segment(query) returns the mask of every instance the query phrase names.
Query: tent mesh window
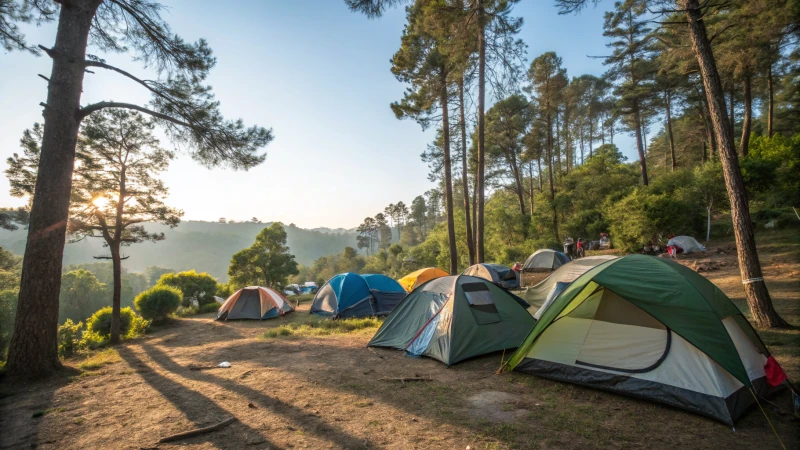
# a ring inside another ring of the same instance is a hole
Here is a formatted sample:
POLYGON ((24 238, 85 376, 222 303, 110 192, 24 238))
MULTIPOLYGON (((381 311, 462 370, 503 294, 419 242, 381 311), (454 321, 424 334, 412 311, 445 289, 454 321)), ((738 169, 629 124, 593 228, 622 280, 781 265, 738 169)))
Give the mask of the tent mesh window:
POLYGON ((497 323, 501 321, 500 316, 496 307, 490 289, 483 283, 466 283, 461 286, 473 316, 479 325, 497 323))

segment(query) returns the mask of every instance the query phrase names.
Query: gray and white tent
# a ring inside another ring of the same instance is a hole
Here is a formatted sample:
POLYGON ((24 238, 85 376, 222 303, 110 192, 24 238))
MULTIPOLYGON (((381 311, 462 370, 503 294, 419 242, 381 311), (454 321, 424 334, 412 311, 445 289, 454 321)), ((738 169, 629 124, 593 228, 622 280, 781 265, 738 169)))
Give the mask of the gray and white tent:
POLYGON ((667 246, 675 246, 680 247, 684 253, 700 252, 705 251, 707 249, 694 238, 690 236, 676 236, 668 240, 667 246))
POLYGON ((540 249, 530 255, 523 266, 523 272, 550 272, 557 269, 563 265, 570 262, 570 258, 564 253, 549 249, 540 249))

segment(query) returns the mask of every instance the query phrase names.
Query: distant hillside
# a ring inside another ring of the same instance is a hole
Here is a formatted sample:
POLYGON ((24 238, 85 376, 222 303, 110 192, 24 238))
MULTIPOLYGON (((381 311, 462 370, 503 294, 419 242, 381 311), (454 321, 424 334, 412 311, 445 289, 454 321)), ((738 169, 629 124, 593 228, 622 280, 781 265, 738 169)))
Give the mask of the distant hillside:
MULTIPOLYGON (((220 280, 227 280, 227 270, 232 254, 251 245, 257 233, 271 223, 227 223, 188 221, 173 229, 157 224, 147 224, 148 231, 165 232, 166 240, 155 243, 139 243, 123 249, 123 254, 130 257, 122 263, 126 269, 133 272, 142 272, 147 266, 159 266, 180 270, 194 269, 208 272, 220 280)), ((319 228, 312 230, 304 229, 290 225, 286 227, 288 244, 298 263, 309 265, 318 257, 341 252, 345 246, 356 247, 356 233, 351 230, 319 228)), ((64 265, 96 262, 94 256, 108 254, 102 245, 102 239, 96 238, 65 245, 64 265)), ((0 231, 0 246, 18 254, 23 254, 27 230, 20 229, 15 231, 0 231)))

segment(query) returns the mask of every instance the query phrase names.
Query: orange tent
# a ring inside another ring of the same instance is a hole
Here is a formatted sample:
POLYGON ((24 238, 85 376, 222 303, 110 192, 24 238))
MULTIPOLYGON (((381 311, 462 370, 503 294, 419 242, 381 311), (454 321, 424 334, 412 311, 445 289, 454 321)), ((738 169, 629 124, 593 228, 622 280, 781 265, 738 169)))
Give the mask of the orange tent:
POLYGON ((219 308, 216 320, 241 319, 266 319, 281 316, 293 311, 286 298, 278 292, 272 289, 256 286, 251 286, 239 290, 229 297, 219 308))
POLYGON ((450 275, 441 269, 435 268, 426 268, 415 271, 398 280, 399 283, 408 293, 420 285, 432 279, 450 275))

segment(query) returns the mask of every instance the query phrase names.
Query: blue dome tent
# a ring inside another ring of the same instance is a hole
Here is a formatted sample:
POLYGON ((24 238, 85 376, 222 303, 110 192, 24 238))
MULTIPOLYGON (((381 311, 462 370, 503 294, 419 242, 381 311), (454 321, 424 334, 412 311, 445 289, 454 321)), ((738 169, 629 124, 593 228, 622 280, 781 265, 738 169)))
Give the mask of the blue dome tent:
POLYGON ((311 306, 310 313, 336 318, 363 317, 389 314, 407 293, 398 282, 386 276, 378 274, 369 274, 361 275, 354 273, 344 273, 332 277, 317 293, 311 306))

